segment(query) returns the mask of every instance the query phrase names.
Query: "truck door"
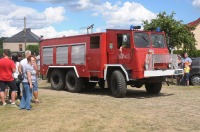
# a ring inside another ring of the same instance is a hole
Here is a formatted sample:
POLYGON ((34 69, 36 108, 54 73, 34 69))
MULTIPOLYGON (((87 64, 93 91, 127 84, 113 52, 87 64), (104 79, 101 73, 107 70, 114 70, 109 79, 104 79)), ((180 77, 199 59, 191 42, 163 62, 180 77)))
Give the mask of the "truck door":
POLYGON ((132 45, 131 46, 132 41, 131 38, 131 34, 126 32, 119 33, 117 32, 118 33, 113 33, 109 34, 108 40, 107 40, 109 44, 108 56, 109 64, 121 64, 127 67, 127 68, 132 66, 131 65, 133 57, 133 50, 131 49, 132 45))

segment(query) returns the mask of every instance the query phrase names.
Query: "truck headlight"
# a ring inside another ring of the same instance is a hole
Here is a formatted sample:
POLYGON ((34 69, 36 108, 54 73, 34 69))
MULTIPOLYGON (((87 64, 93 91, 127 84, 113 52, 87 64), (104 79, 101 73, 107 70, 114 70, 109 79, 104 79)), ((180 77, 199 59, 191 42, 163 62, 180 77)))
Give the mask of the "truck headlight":
POLYGON ((145 69, 148 70, 149 68, 149 67, 148 63, 145 63, 145 69))
POLYGON ((172 68, 172 64, 170 62, 168 65, 168 68, 172 68))

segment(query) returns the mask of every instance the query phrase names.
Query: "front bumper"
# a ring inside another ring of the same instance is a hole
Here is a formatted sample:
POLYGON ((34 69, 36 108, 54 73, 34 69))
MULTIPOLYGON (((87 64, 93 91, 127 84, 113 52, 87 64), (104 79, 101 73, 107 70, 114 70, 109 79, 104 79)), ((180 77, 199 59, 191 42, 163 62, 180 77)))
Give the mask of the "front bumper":
POLYGON ((183 69, 174 69, 170 70, 156 70, 144 71, 144 77, 154 77, 165 76, 178 75, 182 75, 183 73, 183 69))

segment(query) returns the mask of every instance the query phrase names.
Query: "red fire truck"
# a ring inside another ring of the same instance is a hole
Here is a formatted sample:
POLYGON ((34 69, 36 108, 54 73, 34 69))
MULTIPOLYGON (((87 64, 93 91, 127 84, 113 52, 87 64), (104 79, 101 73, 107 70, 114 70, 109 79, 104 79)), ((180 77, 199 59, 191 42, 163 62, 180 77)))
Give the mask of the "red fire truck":
POLYGON ((66 89, 71 92, 79 92, 84 88, 95 87, 97 83, 102 88, 109 87, 114 97, 123 97, 126 95, 127 85, 138 88, 145 86, 147 92, 153 94, 158 94, 162 87, 162 82, 169 76, 181 74, 183 73, 183 69, 178 69, 177 59, 177 55, 169 53, 166 43, 164 32, 146 31, 130 29, 130 30, 107 29, 106 32, 88 34, 42 40, 40 46, 41 66, 40 70, 42 75, 46 75, 47 81, 51 83, 52 88, 57 90, 66 89))

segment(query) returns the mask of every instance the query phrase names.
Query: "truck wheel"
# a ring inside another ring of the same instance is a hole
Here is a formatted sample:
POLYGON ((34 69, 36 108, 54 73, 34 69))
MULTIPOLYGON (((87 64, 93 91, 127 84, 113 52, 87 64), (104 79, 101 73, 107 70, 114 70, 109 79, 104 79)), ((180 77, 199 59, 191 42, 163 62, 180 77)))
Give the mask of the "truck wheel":
POLYGON ((60 90, 64 89, 65 84, 64 80, 64 76, 63 72, 60 71, 60 70, 54 69, 56 70, 53 70, 50 76, 50 80, 51 86, 54 90, 60 90))
POLYGON ((105 88, 105 81, 102 79, 100 79, 98 83, 98 84, 102 90, 103 89, 105 88))
POLYGON ((71 70, 67 72, 66 77, 66 86, 68 91, 71 92, 80 92, 82 90, 83 86, 83 82, 82 78, 78 78, 73 70, 71 70))
POLYGON ((127 87, 125 78, 122 73, 118 70, 116 70, 112 73, 111 78, 111 89, 113 96, 118 98, 122 98, 126 95, 127 87))
POLYGON ((162 86, 162 82, 157 82, 159 83, 146 83, 145 86, 147 93, 152 94, 156 94, 160 93, 162 86))

